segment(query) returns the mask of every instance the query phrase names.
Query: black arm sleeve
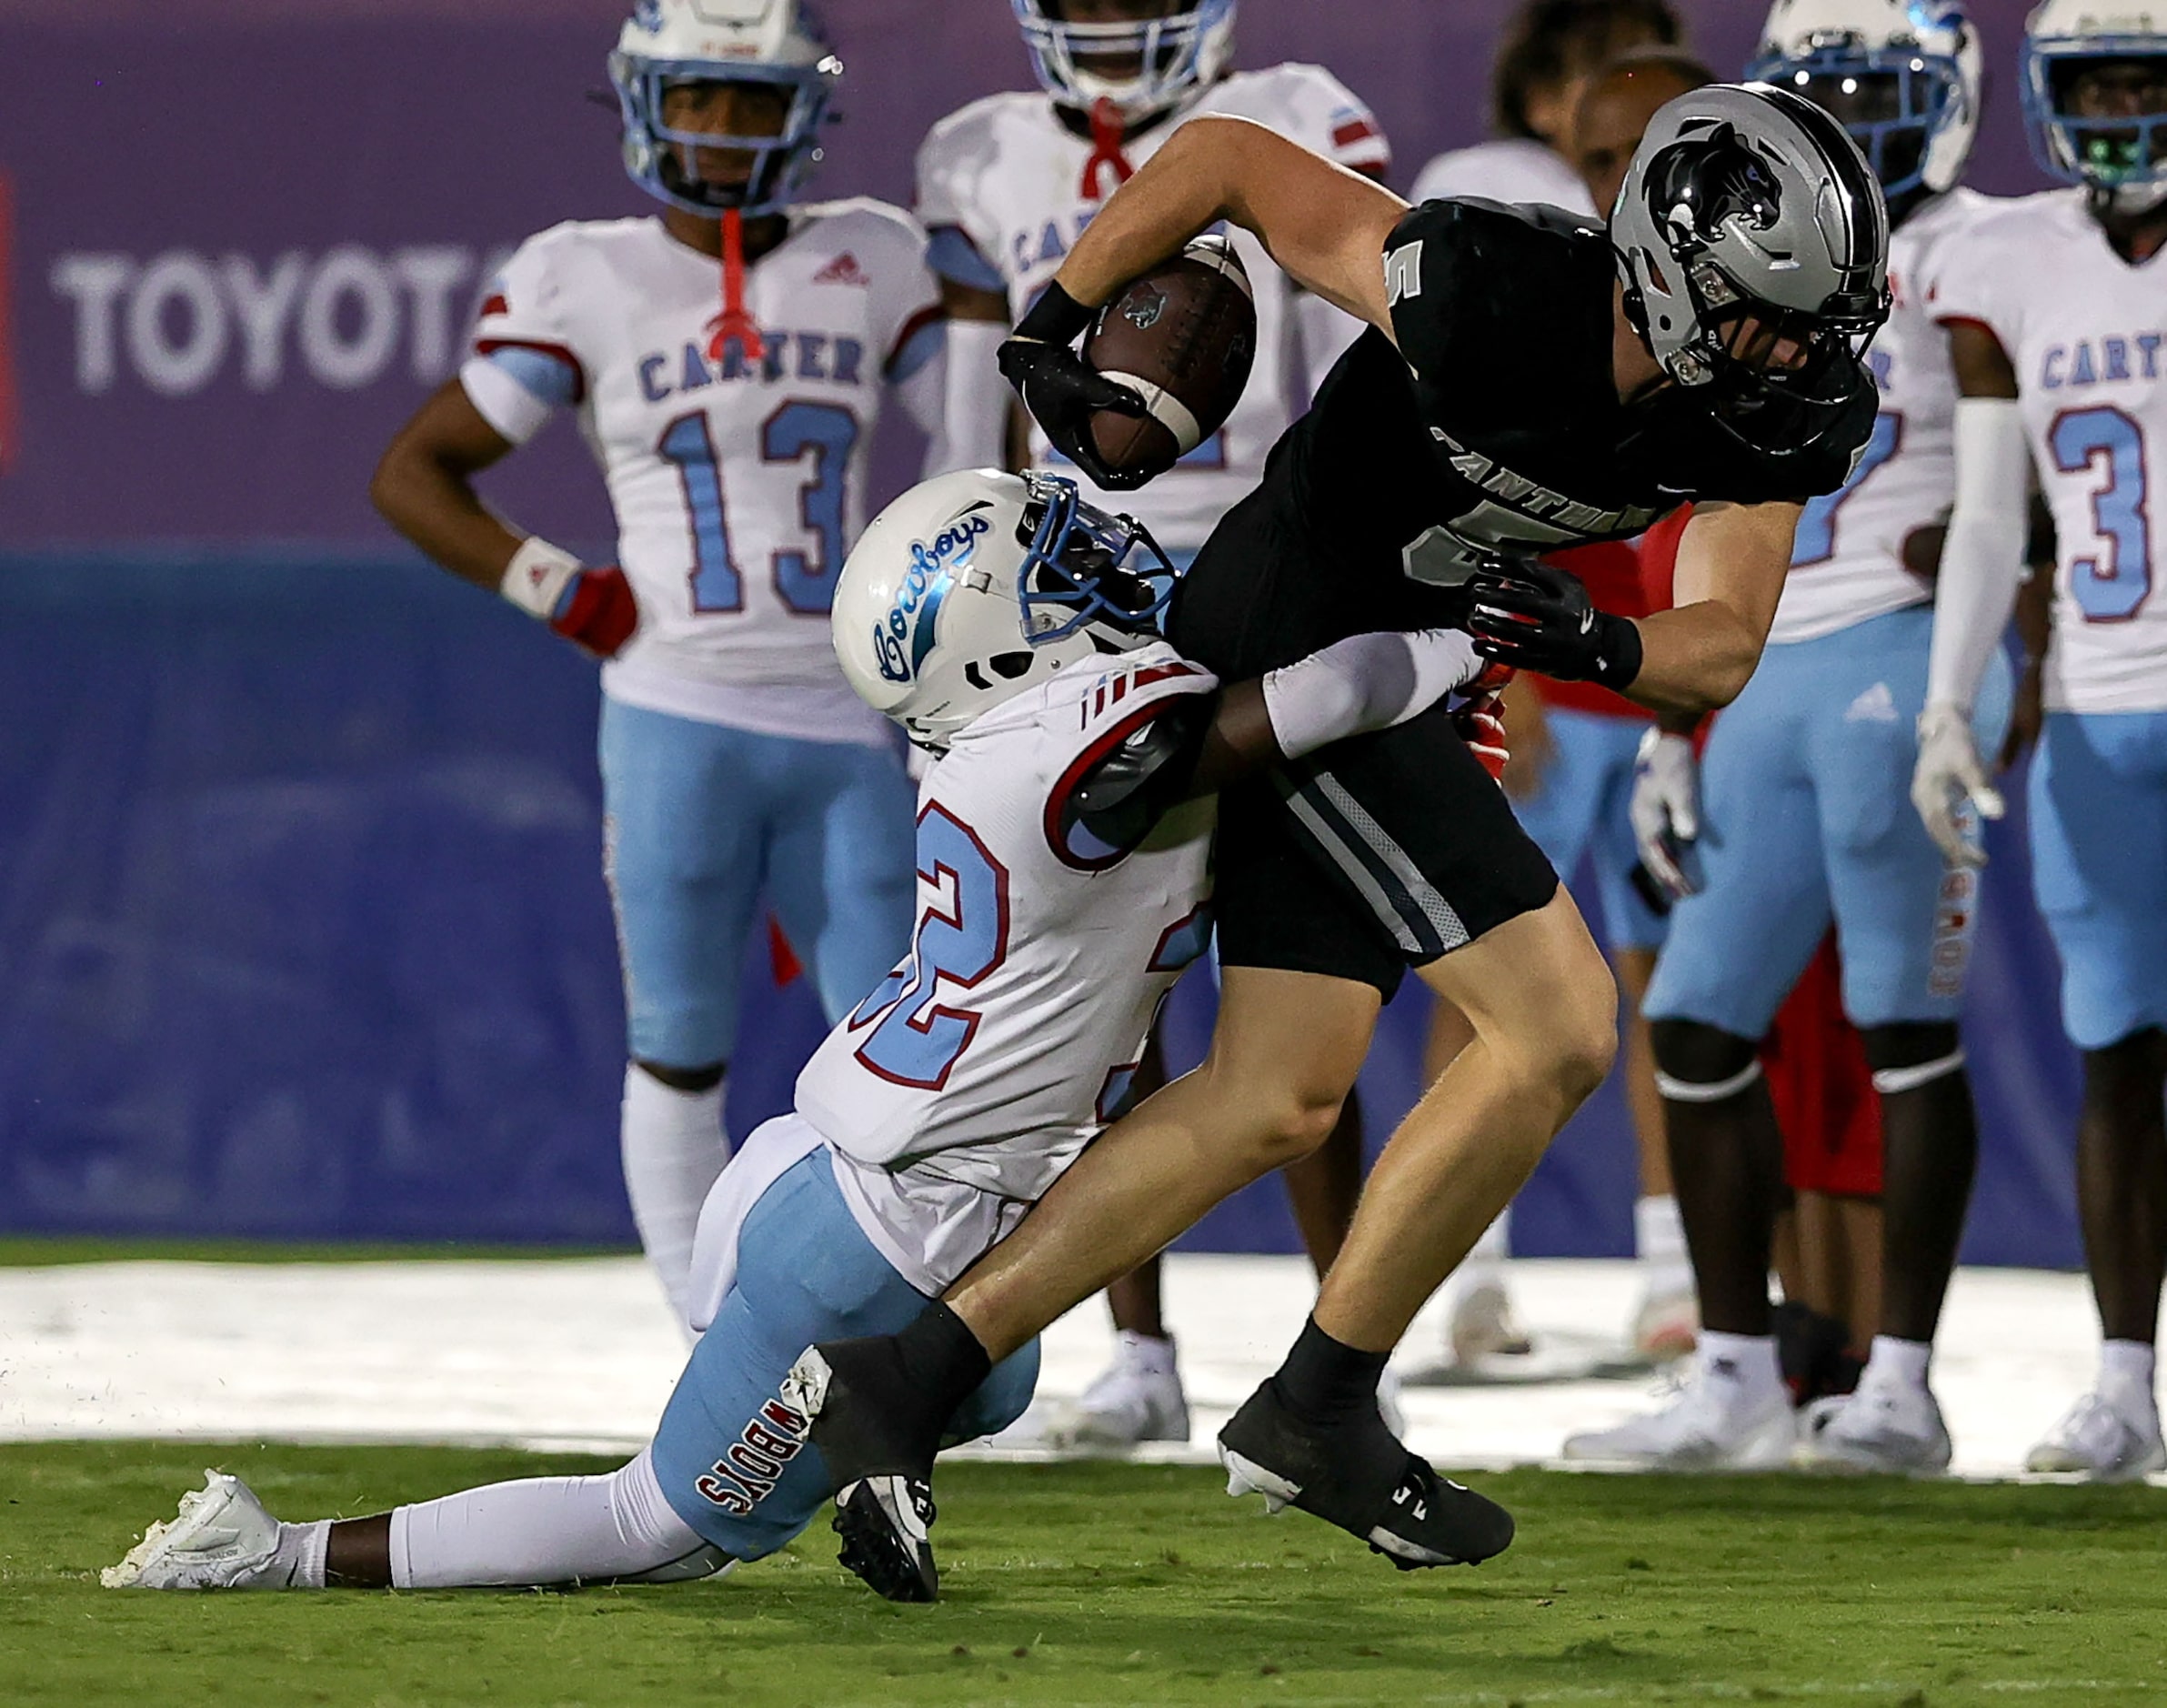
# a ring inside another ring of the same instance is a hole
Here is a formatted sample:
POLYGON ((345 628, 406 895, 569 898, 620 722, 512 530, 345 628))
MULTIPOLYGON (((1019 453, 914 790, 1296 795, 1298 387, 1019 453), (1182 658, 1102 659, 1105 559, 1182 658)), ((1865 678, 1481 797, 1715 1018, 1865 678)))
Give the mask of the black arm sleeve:
POLYGON ((1205 742, 1218 711, 1220 696, 1216 693, 1183 695, 1130 735, 1092 768, 1072 788, 1059 808, 1063 835, 1079 824, 1093 841, 1125 852, 1141 842, 1167 811, 1187 799, 1205 742))

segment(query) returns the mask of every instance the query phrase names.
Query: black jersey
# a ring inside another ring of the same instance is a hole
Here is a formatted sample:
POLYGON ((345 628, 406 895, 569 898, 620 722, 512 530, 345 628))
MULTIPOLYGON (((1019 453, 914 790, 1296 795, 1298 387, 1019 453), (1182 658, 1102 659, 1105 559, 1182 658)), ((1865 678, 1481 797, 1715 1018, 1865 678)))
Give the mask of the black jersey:
POLYGON ((1637 536, 1659 517, 1691 500, 1804 501, 1841 487, 1872 429, 1879 396, 1863 365, 1841 429, 1804 450, 1782 456, 1756 451, 1724 428, 1690 390, 1670 386, 1629 407, 1618 399, 1612 367, 1614 259, 1603 227, 1558 210, 1465 198, 1427 203, 1410 212, 1391 234, 1383 260, 1398 345, 1372 327, 1331 370, 1310 409, 1279 441, 1257 496, 1343 595, 1353 596, 1344 620, 1373 626, 1451 618, 1451 603, 1392 598, 1376 578, 1387 569, 1426 588, 1456 587, 1485 549, 1526 553, 1637 536))

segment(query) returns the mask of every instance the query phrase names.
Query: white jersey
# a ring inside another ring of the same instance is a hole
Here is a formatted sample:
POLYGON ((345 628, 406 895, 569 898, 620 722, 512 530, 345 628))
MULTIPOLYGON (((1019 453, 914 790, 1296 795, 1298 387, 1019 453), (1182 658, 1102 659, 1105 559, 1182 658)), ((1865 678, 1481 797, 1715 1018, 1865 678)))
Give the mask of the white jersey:
POLYGON ((2059 544, 2052 634, 2042 685, 2048 709, 2094 712, 2167 710, 2167 255, 2133 266, 2114 251, 2086 208, 2084 190, 2046 192, 2001 205, 1951 243, 1939 267, 1937 317, 1979 322, 1993 332, 2014 366, 2035 468, 2053 514, 2059 544))
MULTIPOLYGON (((1021 318, 1118 182, 1109 169, 1097 175, 1097 196, 1084 193, 1092 144, 1066 126, 1043 93, 1005 93, 976 101, 937 124, 918 154, 918 216, 933 236, 935 266, 961 282, 1007 293, 1012 319, 1021 318)), ((1304 350, 1293 285, 1248 232, 1229 234, 1251 280, 1259 323, 1259 350, 1248 387, 1225 427, 1145 488, 1109 497, 1110 507, 1138 517, 1169 550, 1193 550, 1202 545, 1222 515, 1259 483, 1268 453, 1308 400, 1311 370, 1337 355, 1359 329, 1351 318, 1327 308, 1340 335, 1335 348, 1304 350)), ((1349 167, 1381 176, 1390 159, 1385 140, 1367 108, 1327 71, 1313 65, 1290 64, 1229 75, 1200 93, 1189 106, 1123 146, 1128 165, 1139 167, 1187 120, 1208 114, 1244 116, 1349 167)), ((1035 465, 1048 467, 1053 447, 1033 424, 1030 454, 1035 465)), ((1075 479, 1080 472, 1063 461, 1058 470, 1075 479)))
POLYGON ((796 1106, 838 1156, 838 1178, 868 1234, 906 1276, 935 1293, 997 1241, 1118 1110, 1163 995, 1208 943, 1211 801, 1196 801, 1168 815, 1142 846, 1126 855, 1096 843, 1068 812, 1070 794, 1088 769, 1177 699, 1214 690, 1217 679, 1160 643, 1122 656, 1082 660, 968 724, 921 782, 918 825, 918 919, 909 956, 820 1046, 797 1080, 796 1106))
POLYGON ((1931 600, 1932 583, 1905 568, 1901 550, 1911 533, 1945 519, 1954 500, 1953 419, 1956 388, 1946 332, 1936 320, 1935 293, 1941 258, 1957 235, 2001 204, 1961 187, 1921 205, 1891 236, 1889 270, 1894 306, 1866 357, 1881 396, 1872 435, 1843 487, 1806 505, 1796 533, 1791 565, 1769 637, 1770 645, 1819 638, 1870 618, 1931 600))
MULTIPOLYGON (((617 525, 619 558, 641 609, 638 632, 602 673, 606 692, 626 703, 686 717, 815 738, 888 742, 886 724, 849 691, 834 659, 828 615, 834 582, 863 520, 868 449, 890 377, 928 350, 939 290, 924 263, 924 234, 907 213, 873 200, 857 199, 791 209, 787 240, 747 268, 744 300, 766 346, 756 362, 736 342, 709 353, 720 315, 720 263, 671 238, 657 217, 563 224, 526 241, 491 287, 476 332, 476 355, 519 381, 537 405, 571 404, 606 478, 617 525)), ((507 438, 531 436, 547 414, 498 405, 504 388, 469 364, 467 388, 507 438)))
POLYGON ((1411 199, 1416 202, 1472 196, 1510 204, 1547 204, 1591 218, 1597 213, 1585 185, 1569 163, 1553 149, 1532 139, 1505 138, 1440 155, 1428 163, 1415 180, 1411 199))

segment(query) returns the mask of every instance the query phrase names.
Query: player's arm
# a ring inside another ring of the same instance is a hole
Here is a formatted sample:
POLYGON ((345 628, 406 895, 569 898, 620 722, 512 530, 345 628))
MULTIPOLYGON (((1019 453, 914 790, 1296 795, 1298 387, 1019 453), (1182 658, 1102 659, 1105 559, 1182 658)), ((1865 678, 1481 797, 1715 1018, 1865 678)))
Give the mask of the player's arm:
POLYGON ((1790 503, 1737 505, 1705 502, 1697 506, 1679 541, 1672 608, 1638 620, 1597 610, 1571 573, 1534 559, 1507 563, 1473 579, 1474 603, 1468 625, 1483 657, 1560 679, 1594 681, 1660 712, 1684 716, 1721 708, 1741 692, 1755 668, 1781 592, 1801 506, 1790 503))
POLYGON ((461 377, 441 385, 392 440, 377 465, 368 490, 374 506, 398 532, 455 576, 502 596, 597 657, 613 657, 637 628, 637 608, 620 569, 591 568, 541 538, 519 536, 483 503, 473 486, 474 477, 506 457, 516 446, 478 408, 461 377))
POLYGON ((1172 698, 1079 778, 1062 805, 1060 816, 1082 826, 1099 844, 1118 849, 1136 847, 1171 808, 1339 740, 1407 721, 1481 675, 1485 667, 1463 632, 1437 630, 1363 634, 1348 638, 1260 678, 1172 698))
POLYGON ((1107 202, 1000 351, 1000 369, 1055 444, 1104 487, 1120 491, 1141 486, 1146 475, 1107 468, 1090 439, 1089 418, 1097 411, 1143 414, 1144 403, 1133 391, 1095 373, 1071 347, 1103 303, 1124 283, 1175 254, 1191 238, 1224 220, 1251 232, 1295 283, 1359 319, 1392 333, 1383 261, 1385 245, 1408 205, 1377 183, 1245 119, 1213 116, 1189 121, 1107 202))
POLYGON ((2023 577, 2029 527, 2030 454, 2020 413, 2018 376, 1997 334, 1981 322, 1966 319, 1949 322, 1950 347, 1960 395, 1954 423, 1956 491, 1937 582, 1926 703, 1919 721, 1919 754, 1911 787, 1912 801, 1931 835, 1951 860, 1974 866, 1983 862, 1983 850, 1963 824, 1965 801, 1987 818, 2000 818, 2004 809, 1976 749, 1970 720, 1979 683, 2010 619, 2023 577))
POLYGON ((928 477, 953 468, 983 467, 1012 468, 1010 419, 1015 398, 1000 375, 997 354, 1009 329, 1008 304, 1003 291, 962 282, 943 275, 940 279, 942 309, 948 320, 948 353, 943 405, 946 467, 933 467, 930 458, 924 473, 928 477))

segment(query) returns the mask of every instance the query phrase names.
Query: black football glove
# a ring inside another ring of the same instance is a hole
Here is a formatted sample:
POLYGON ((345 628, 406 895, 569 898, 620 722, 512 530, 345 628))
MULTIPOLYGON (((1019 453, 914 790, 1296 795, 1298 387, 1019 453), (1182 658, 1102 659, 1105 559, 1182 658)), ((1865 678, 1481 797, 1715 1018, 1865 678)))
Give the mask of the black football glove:
POLYGON ((1075 302, 1060 286, 1051 284, 998 351, 998 368, 1057 448, 1105 489, 1126 491, 1140 487, 1149 477, 1142 472, 1112 470, 1100 459, 1090 434, 1091 417, 1101 409, 1139 417, 1147 412, 1143 399, 1132 390, 1103 377, 1071 347, 1097 312, 1075 302))
POLYGON ((1467 623, 1477 654, 1501 663, 1562 680, 1589 680, 1621 692, 1640 672, 1643 643, 1633 621, 1596 609, 1579 579, 1569 572, 1531 558, 1500 561, 1471 578, 1473 608, 1467 623))

